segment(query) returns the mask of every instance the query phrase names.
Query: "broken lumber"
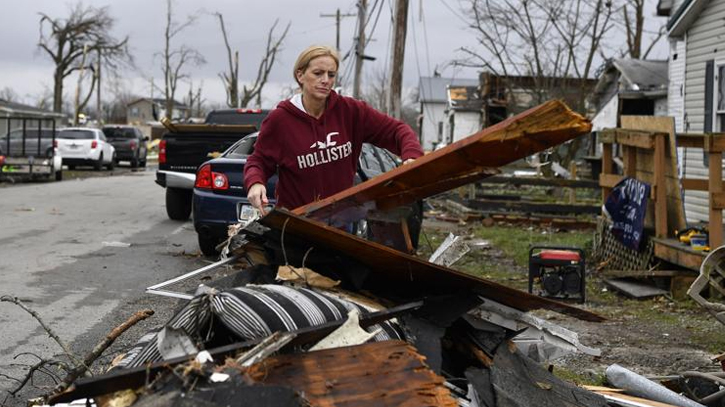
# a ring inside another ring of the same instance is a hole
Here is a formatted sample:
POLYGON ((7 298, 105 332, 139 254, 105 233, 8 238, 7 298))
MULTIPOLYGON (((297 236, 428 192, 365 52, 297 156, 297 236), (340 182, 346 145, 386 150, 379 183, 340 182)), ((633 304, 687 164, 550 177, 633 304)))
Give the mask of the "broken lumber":
POLYGON ((339 226, 361 218, 371 209, 385 210, 410 203, 500 173, 499 167, 565 142, 591 131, 591 123, 587 119, 571 110, 562 101, 552 100, 478 132, 466 138, 419 158, 412 162, 322 200, 295 209, 293 214, 306 216, 339 226))

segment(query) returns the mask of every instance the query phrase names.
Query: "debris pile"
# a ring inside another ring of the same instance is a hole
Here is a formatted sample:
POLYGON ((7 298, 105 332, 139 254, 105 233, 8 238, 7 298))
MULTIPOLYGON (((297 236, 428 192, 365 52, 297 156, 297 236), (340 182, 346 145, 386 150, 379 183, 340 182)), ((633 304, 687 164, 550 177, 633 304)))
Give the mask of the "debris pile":
POLYGON ((603 317, 565 303, 530 294, 447 268, 460 253, 438 256, 440 265, 372 241, 364 240, 342 229, 373 212, 385 211, 496 173, 497 167, 568 140, 589 131, 589 123, 558 102, 549 102, 358 186, 292 212, 278 208, 241 229, 228 241, 231 255, 248 263, 242 271, 202 286, 162 329, 148 334, 106 375, 78 380, 68 390, 49 399, 52 404, 92 397, 98 405, 209 406, 242 405, 269 406, 552 406, 609 406, 607 397, 559 379, 541 365, 573 351, 598 356, 599 351, 580 343, 575 333, 528 314, 531 310, 544 309, 592 322, 604 321, 603 317))

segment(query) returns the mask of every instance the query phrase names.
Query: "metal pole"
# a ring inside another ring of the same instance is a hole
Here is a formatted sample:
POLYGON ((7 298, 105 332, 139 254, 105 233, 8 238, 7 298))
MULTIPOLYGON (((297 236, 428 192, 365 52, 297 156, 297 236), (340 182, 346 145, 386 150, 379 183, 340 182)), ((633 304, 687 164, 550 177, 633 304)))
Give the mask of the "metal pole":
POLYGON ((367 11, 367 0, 359 0, 358 5, 358 34, 356 48, 356 59, 353 89, 353 98, 360 99, 361 78, 365 45, 365 22, 367 11))

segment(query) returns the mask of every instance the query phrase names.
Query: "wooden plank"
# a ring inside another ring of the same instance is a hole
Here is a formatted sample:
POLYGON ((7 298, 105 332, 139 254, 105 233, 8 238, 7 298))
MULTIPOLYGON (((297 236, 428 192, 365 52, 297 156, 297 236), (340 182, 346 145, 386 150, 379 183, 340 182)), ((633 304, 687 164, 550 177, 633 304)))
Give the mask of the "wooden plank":
POLYGON ((578 188, 588 188, 595 189, 599 188, 598 182, 594 180, 581 179, 573 180, 569 179, 553 178, 529 177, 494 176, 491 176, 480 181, 479 184, 505 184, 517 186, 520 185, 547 186, 567 187, 578 188))
POLYGON ((612 144, 602 144, 602 167, 600 177, 600 186, 602 186, 602 202, 605 202, 612 188, 616 183, 613 185, 602 185, 601 180, 610 176, 613 172, 613 148, 612 144))
POLYGON ((713 135, 712 141, 710 147, 710 152, 725 152, 725 135, 719 134, 717 135, 713 134, 712 137, 713 135))
POLYGON ((623 394, 624 390, 620 389, 610 388, 598 386, 585 386, 583 388, 601 395, 605 397, 609 401, 611 401, 618 405, 628 407, 678 407, 674 405, 623 394))
POLYGON ((611 189, 622 180, 625 176, 614 174, 605 174, 600 174, 599 185, 604 188, 611 189))
POLYGON ((723 242, 723 230, 722 221, 723 223, 722 207, 721 203, 715 198, 721 196, 723 191, 722 172, 722 152, 711 152, 708 157, 709 163, 709 244, 711 248, 715 248, 721 246, 723 242))
POLYGON ((600 143, 608 144, 615 143, 616 141, 616 130, 612 128, 607 128, 599 132, 598 137, 600 143))
POLYGON ((709 181, 706 179, 702 179, 684 178, 681 180, 682 188, 686 190, 707 191, 709 190, 709 181))
POLYGON ((704 259, 705 255, 704 253, 692 250, 689 246, 685 246, 671 239, 661 239, 653 238, 654 246, 654 253, 655 257, 665 260, 669 262, 691 270, 699 271, 701 265, 704 259))
POLYGON ((655 152, 654 150, 655 161, 654 170, 656 191, 655 192, 655 232, 656 236, 662 238, 667 237, 668 233, 668 225, 667 218, 668 216, 666 196, 665 177, 665 134, 658 134, 655 138, 655 152))
MULTIPOLYGON (((668 134, 665 142, 664 169, 664 192, 666 201, 667 225, 665 229, 668 235, 686 227, 684 208, 678 170, 676 142, 675 138, 674 119, 670 117, 640 116, 621 116, 622 128, 668 134)), ((656 171, 653 172, 656 162, 653 149, 639 149, 637 157, 637 179, 657 186, 655 176, 656 171)), ((648 207, 645 223, 646 227, 656 228, 656 215, 654 203, 651 203, 648 207)))
POLYGON ((633 178, 637 177, 637 149, 632 146, 625 146, 623 151, 624 159, 624 175, 633 178))
POLYGON ((677 137, 677 146, 687 148, 700 148, 700 149, 704 148, 704 138, 702 134, 686 134, 678 133, 676 137, 677 137))
POLYGON ((500 167, 591 132, 591 122, 570 109, 561 101, 552 100, 519 114, 415 160, 358 185, 316 202, 294 209, 294 213, 331 222, 340 226, 363 217, 372 206, 381 211, 412 203, 420 199, 453 189, 498 173, 500 167))
POLYGON ((725 209, 725 193, 721 192, 717 193, 713 193, 712 195, 712 199, 711 204, 713 208, 723 210, 721 209, 725 209))
MULTIPOLYGON (((652 149, 654 146, 654 138, 652 134, 648 132, 630 132, 617 130, 616 135, 616 142, 622 145, 626 146, 630 146, 643 149, 652 149)), ((624 120, 622 127, 624 130, 625 128, 630 129, 630 128, 624 126, 624 120)), ((627 117, 632 117, 630 116, 622 116, 622 118, 627 117)))

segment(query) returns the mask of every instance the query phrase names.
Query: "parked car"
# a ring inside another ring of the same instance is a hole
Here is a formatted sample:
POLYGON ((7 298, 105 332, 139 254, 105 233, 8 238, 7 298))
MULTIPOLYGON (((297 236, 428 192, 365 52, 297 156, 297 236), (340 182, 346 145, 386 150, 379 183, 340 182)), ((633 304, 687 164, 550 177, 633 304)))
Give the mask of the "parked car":
POLYGON ((110 171, 115 167, 116 157, 115 148, 107 140, 104 134, 101 130, 92 128, 66 128, 60 130, 57 135, 56 140, 58 149, 62 155, 63 164, 68 166, 69 169, 73 169, 77 166, 87 165, 92 166, 96 171, 101 170, 105 165, 110 171))
POLYGON ((132 168, 145 167, 147 159, 147 142, 150 138, 144 135, 137 127, 122 125, 110 125, 101 128, 108 142, 114 146, 116 153, 116 165, 120 161, 129 161, 132 168))
MULTIPOLYGON (((253 152, 258 133, 255 132, 238 141, 218 157, 203 163, 197 171, 193 194, 193 222, 198 235, 198 242, 202 253, 208 256, 218 256, 216 246, 226 239, 228 226, 246 219, 255 212, 247 198, 247 193, 243 181, 243 173, 247 158, 253 152)), ((365 143, 362 149, 355 184, 360 183, 383 173, 396 167, 400 163, 386 150, 365 143)), ((418 202, 412 205, 408 219, 408 228, 413 245, 417 247, 421 224, 422 203, 418 202)), ((372 238, 372 234, 367 225, 367 221, 361 220, 352 226, 352 232, 362 237, 372 238)), ((277 180, 276 174, 267 181, 267 191, 270 207, 275 205, 275 188, 277 180)))

